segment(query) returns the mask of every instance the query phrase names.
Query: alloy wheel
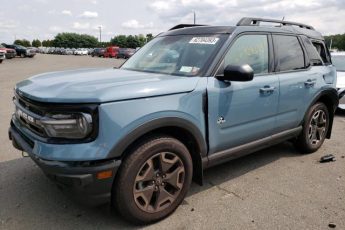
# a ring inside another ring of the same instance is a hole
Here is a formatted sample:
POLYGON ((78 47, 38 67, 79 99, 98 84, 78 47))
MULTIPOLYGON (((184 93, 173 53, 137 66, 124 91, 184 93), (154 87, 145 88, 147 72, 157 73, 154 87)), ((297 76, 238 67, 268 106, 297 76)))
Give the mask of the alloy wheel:
POLYGON ((317 145, 321 140, 322 142, 325 136, 327 121, 326 113, 322 110, 317 110, 317 111, 313 113, 309 126, 308 134, 309 140, 312 145, 317 145))
POLYGON ((185 167, 180 157, 173 153, 169 152, 162 152, 157 154, 156 154, 147 160, 143 165, 137 174, 133 188, 133 195, 137 206, 143 211, 153 213, 161 211, 169 207, 176 199, 182 190, 185 178, 185 167))

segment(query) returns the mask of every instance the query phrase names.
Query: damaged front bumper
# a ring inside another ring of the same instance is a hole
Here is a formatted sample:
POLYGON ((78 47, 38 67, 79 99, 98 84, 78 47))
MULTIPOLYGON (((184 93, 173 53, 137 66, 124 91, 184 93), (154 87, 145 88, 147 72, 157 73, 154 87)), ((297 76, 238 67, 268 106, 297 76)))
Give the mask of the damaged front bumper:
POLYGON ((33 149, 32 142, 12 124, 9 130, 9 138, 12 142, 13 146, 19 150, 26 152, 35 163, 41 168, 44 173, 58 185, 58 187, 65 191, 76 200, 84 204, 93 206, 105 203, 110 202, 111 198, 111 192, 114 179, 121 162, 120 160, 107 160, 99 161, 77 162, 65 162, 46 160, 39 157, 33 153, 33 149))

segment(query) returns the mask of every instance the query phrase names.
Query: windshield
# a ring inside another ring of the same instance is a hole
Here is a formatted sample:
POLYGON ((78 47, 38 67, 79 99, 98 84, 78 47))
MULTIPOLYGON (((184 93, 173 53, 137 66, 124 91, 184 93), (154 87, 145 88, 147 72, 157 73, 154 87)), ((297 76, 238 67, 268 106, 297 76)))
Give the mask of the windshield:
POLYGON ((220 47, 223 43, 225 39, 225 35, 179 35, 177 36, 168 36, 156 38, 140 49, 120 68, 137 71, 160 73, 185 76, 193 76, 200 75, 205 69, 210 59, 220 47))
POLYGON ((345 71, 345 55, 340 56, 342 55, 337 56, 339 55, 335 56, 332 56, 332 61, 334 65, 335 66, 337 71, 345 71))

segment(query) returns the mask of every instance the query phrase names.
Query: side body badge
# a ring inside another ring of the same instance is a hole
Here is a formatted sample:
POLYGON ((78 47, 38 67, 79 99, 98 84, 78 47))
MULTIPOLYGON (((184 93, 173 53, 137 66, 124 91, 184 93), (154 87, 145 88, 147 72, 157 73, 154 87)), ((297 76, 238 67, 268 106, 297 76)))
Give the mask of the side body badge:
POLYGON ((220 125, 226 122, 226 119, 225 121, 224 116, 223 118, 222 116, 218 118, 217 123, 219 125, 220 125))

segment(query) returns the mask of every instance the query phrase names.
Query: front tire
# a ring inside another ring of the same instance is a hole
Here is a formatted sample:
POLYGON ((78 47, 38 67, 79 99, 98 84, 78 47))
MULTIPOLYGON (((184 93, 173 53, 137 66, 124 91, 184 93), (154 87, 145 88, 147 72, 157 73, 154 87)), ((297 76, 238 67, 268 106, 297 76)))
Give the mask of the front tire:
POLYGON ((303 127, 301 134, 297 138, 295 144, 296 148, 303 153, 312 153, 316 151, 320 148, 324 141, 326 137, 328 131, 330 118, 329 117, 329 112, 325 104, 318 102, 311 107, 308 112, 304 122, 303 127))
POLYGON ((167 136, 156 136, 145 140, 138 144, 129 154, 124 160, 113 186, 112 197, 112 203, 120 214, 129 221, 137 223, 149 223, 157 221, 167 216, 173 212, 183 200, 187 193, 191 183, 193 171, 192 160, 188 150, 182 143, 174 138, 167 136))

